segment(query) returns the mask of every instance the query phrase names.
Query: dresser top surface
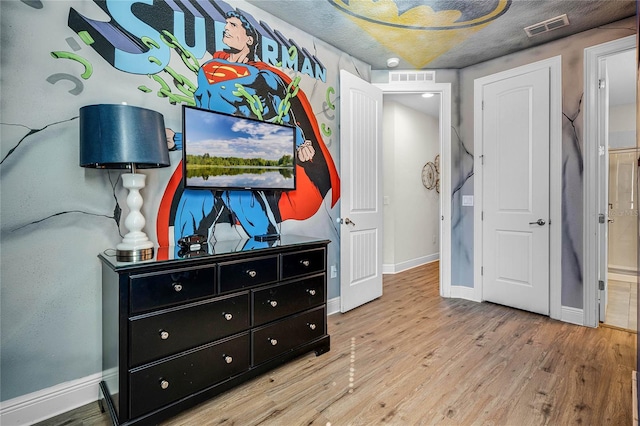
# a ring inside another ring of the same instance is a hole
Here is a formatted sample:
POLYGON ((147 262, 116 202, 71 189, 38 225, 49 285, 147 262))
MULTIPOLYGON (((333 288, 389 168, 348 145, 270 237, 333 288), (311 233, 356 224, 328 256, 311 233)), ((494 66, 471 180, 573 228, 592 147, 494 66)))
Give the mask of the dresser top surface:
POLYGON ((271 241, 258 241, 252 238, 211 242, 202 244, 201 249, 196 251, 185 252, 177 246, 160 247, 155 249, 154 259, 135 262, 126 262, 116 261, 115 252, 110 256, 106 251, 97 255, 101 260, 115 270, 127 269, 167 263, 178 263, 197 260, 208 261, 232 255, 247 254, 252 254, 256 255, 260 252, 268 253, 285 249, 316 245, 327 245, 330 241, 325 239, 314 237, 295 235, 281 235, 279 239, 271 241))

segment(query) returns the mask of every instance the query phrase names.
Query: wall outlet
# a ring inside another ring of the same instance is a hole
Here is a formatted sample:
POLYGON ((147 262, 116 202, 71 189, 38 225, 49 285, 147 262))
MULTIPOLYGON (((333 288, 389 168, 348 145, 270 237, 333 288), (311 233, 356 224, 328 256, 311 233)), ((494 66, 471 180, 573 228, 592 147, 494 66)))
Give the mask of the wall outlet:
POLYGON ((432 237, 432 243, 435 244, 436 242, 436 237, 435 233, 432 237))
POLYGON ((337 276, 337 265, 331 265, 330 272, 330 277, 332 278, 336 278, 337 276))

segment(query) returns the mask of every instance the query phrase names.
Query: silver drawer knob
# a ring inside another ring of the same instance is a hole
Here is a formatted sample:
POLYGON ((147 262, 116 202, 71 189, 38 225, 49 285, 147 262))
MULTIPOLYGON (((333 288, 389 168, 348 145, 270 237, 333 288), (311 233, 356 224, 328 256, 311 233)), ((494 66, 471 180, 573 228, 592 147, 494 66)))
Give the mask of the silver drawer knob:
POLYGON ((316 328, 316 324, 312 323, 308 324, 308 325, 311 330, 315 330, 316 328))
POLYGON ((300 262, 303 266, 308 267, 310 265, 310 261, 308 260, 301 260, 300 262))
POLYGON ((314 289, 309 289, 311 290, 307 290, 308 292, 311 296, 315 296, 316 294, 316 290, 314 289))
POLYGON ((169 386, 169 382, 165 380, 161 380, 160 382, 160 386, 163 390, 168 388, 169 386))
POLYGON ((250 270, 246 271, 248 275, 252 278, 255 278, 257 274, 258 273, 254 270, 250 270))
POLYGON ((278 343, 277 339, 269 339, 270 342, 272 346, 276 346, 278 343))
POLYGON ((230 356, 225 356, 224 359, 227 364, 231 364, 233 362, 233 358, 230 356))
POLYGON ((183 288, 183 286, 179 283, 175 283, 174 282, 173 287, 176 292, 180 292, 183 288))
POLYGON ((160 333, 160 338, 163 340, 167 340, 169 337, 169 332, 165 331, 166 330, 161 330, 160 333))
POLYGON ((233 317, 233 315, 229 313, 225 313, 224 316, 224 318, 228 321, 232 319, 233 317))
POLYGON ((270 301, 268 302, 272 307, 276 307, 278 303, 276 302, 278 301, 273 300, 275 301, 270 301))

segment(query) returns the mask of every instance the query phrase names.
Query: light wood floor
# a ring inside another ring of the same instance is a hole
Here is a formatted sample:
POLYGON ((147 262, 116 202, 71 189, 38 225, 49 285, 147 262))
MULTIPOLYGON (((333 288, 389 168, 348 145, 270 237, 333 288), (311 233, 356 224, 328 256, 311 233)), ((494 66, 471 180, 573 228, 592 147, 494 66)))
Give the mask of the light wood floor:
POLYGON ((608 278, 608 297, 605 324, 626 329, 633 331, 637 331, 637 286, 636 277, 635 275, 630 279, 621 280, 608 278))
MULTIPOLYGON (((631 384, 635 362, 636 334, 605 327, 594 329, 567 324, 537 315, 493 304, 440 298, 438 294, 438 263, 433 263, 384 278, 384 295, 379 299, 348 313, 329 316, 331 351, 319 357, 309 354, 234 389, 168 421, 163 425, 378 425, 542 425, 632 425, 631 384)), ((95 403, 46 422, 41 425, 108 424, 95 403)))

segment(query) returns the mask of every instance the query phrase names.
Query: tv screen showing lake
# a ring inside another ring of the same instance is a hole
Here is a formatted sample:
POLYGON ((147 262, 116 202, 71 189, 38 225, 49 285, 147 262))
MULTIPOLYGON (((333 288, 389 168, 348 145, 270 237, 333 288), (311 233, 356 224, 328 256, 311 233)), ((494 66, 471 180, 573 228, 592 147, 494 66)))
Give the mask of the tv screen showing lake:
POLYGON ((241 189, 248 188, 258 190, 292 190, 296 188, 295 166, 296 146, 295 148, 296 128, 279 123, 260 121, 246 117, 230 115, 184 106, 183 134, 184 182, 186 188, 241 189))
POLYGON ((187 186, 199 187, 224 188, 278 189, 289 190, 295 189, 295 181, 294 166, 280 167, 214 167, 210 166, 192 167, 187 164, 187 186))

